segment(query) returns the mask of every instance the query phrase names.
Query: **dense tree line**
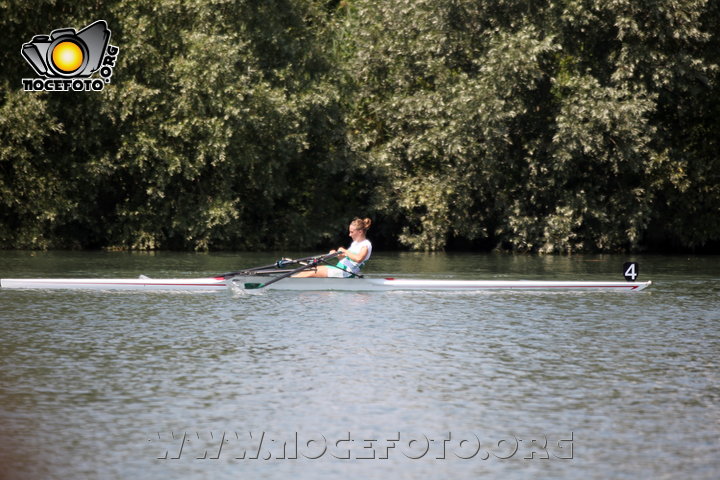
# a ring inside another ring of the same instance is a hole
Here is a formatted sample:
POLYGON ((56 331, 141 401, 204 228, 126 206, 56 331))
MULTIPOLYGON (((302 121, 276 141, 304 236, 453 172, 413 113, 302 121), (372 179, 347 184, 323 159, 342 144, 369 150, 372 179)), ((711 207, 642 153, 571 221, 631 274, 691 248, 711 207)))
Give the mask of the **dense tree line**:
POLYGON ((557 252, 716 248, 720 243, 720 71, 720 4, 707 0, 238 0, 119 0, 99 2, 48 0, 0 0, 0 206, 0 248, 137 248, 207 249, 310 248, 337 242, 351 216, 361 215, 375 218, 374 238, 386 245, 432 250, 450 247, 499 248, 520 251, 557 252), (64 26, 79 29, 98 19, 106 19, 120 53, 111 81, 102 92, 25 92, 20 81, 35 74, 18 52, 32 37, 64 26))

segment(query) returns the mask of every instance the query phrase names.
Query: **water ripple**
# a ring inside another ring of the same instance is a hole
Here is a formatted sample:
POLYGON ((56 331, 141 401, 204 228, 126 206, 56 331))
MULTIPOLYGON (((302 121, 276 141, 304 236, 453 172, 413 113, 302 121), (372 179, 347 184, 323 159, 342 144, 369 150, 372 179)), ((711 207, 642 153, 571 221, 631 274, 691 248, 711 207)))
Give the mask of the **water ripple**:
MULTIPOLYGON (((235 478, 241 474, 258 477, 336 478, 340 476, 391 476, 401 478, 501 475, 508 478, 614 478, 665 477, 714 478, 718 468, 720 380, 716 361, 720 350, 717 261, 709 258, 706 278, 695 270, 682 276, 681 262, 650 291, 637 294, 453 292, 275 292, 256 295, 206 295, 1 292, 0 397, 1 442, 12 447, 0 453, 0 465, 24 478, 170 478, 235 478), (249 432, 285 439, 294 432, 338 440, 352 432, 358 439, 432 436, 436 449, 444 435, 478 435, 491 457, 460 461, 456 454, 439 460, 436 450, 416 462, 399 453, 387 461, 342 461, 329 455, 317 460, 237 460, 231 455, 214 462, 193 459, 157 460, 165 449, 179 447, 172 433, 196 432, 187 449, 210 444, 226 432, 249 441, 249 432), (526 440, 544 435, 556 440, 572 435, 577 454, 572 460, 527 460, 525 443, 513 458, 499 460, 498 440, 518 437, 526 440)), ((525 275, 546 274, 554 264, 571 277, 573 260, 540 260, 534 271, 532 256, 515 261, 489 256, 453 257, 453 269, 464 265, 473 272, 517 268, 525 275)), ((418 269, 417 275, 450 275, 435 261, 418 269)), ((388 259, 388 272, 408 259, 401 256, 388 259)))

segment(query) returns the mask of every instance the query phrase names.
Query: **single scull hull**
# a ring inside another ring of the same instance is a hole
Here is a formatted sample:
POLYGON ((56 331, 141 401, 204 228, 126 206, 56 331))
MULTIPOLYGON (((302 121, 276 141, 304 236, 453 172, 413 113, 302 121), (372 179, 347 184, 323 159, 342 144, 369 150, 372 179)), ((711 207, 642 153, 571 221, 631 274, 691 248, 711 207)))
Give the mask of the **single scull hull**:
MULTIPOLYGON (((333 278, 286 278, 270 285, 265 289, 310 291, 316 290, 357 291, 422 290, 470 291, 475 290, 530 290, 563 291, 567 290, 582 291, 641 291, 653 282, 599 281, 589 281, 473 280, 435 280, 380 278, 366 278, 345 279, 333 278)), ((249 276, 230 279, 217 277, 186 279, 152 279, 148 278, 128 279, 0 279, 0 289, 68 289, 91 290, 133 290, 156 291, 220 291, 231 288, 243 289, 244 282, 266 282, 270 277, 249 276)))
MULTIPOLYGON (((480 290, 596 290, 639 291, 649 286, 652 282, 631 282, 619 281, 615 282, 599 281, 534 281, 524 280, 520 281, 506 280, 499 281, 491 280, 440 280, 418 279, 372 278, 348 279, 326 278, 289 278, 269 285, 267 289, 288 290, 330 290, 363 291, 414 290, 434 290, 457 291, 480 290)), ((235 279, 236 284, 240 287, 246 282, 258 282, 257 277, 243 277, 235 279)))

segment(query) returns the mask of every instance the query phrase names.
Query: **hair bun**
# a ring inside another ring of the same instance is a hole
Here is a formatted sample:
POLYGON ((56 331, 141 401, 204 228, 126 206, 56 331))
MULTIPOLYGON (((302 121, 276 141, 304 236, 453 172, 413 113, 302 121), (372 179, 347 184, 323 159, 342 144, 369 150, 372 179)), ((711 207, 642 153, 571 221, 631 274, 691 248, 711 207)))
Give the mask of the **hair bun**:
POLYGON ((351 225, 358 229, 360 229, 366 231, 370 228, 372 222, 370 218, 366 218, 362 219, 358 217, 355 217, 351 223, 351 225))

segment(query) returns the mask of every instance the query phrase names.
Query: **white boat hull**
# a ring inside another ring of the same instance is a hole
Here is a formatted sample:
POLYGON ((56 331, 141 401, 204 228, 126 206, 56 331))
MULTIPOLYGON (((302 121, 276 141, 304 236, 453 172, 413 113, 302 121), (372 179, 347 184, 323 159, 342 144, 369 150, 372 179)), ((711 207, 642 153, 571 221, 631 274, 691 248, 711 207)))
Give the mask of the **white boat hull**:
MULTIPOLYGON (((479 290, 531 290, 562 291, 566 290, 585 291, 641 291, 653 282, 595 281, 468 280, 448 280, 373 278, 286 278, 261 289, 306 291, 315 290, 360 291, 421 290, 431 291, 436 290, 466 291, 479 290)), ((245 283, 261 284, 273 277, 249 276, 230 279, 219 277, 184 279, 152 279, 148 278, 128 279, 0 279, 0 289, 69 289, 92 290, 134 290, 157 291, 220 291, 230 288, 245 289, 245 283)))
MULTIPOLYGON (((453 291, 470 290, 596 290, 639 291, 649 286, 652 282, 627 282, 623 281, 611 282, 576 281, 534 281, 524 280, 520 281, 508 280, 497 281, 491 280, 441 280, 419 279, 371 278, 352 279, 324 278, 289 278, 269 285, 266 289, 289 290, 330 290, 363 291, 416 290, 449 290, 453 291)), ((235 278, 234 283, 241 289, 244 283, 262 283, 257 277, 235 278)))

